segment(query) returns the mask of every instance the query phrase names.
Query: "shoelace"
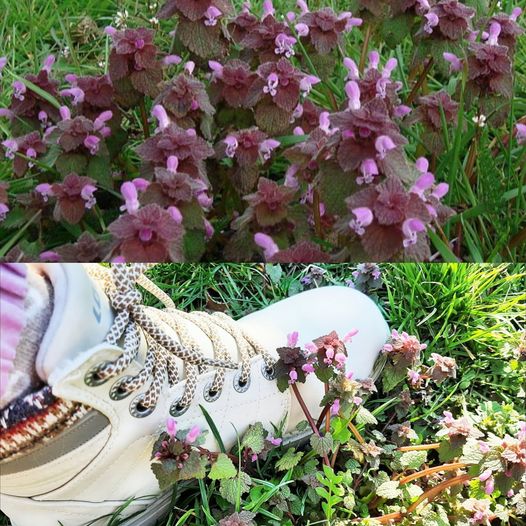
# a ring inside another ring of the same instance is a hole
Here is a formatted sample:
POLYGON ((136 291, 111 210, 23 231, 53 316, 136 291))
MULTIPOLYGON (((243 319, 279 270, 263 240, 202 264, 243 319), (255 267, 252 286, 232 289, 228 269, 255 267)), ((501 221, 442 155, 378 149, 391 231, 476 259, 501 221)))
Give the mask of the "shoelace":
POLYGON ((274 360, 254 338, 223 313, 208 314, 204 312, 187 313, 177 310, 171 298, 143 274, 149 265, 143 264, 114 264, 110 269, 97 265, 88 267, 88 273, 102 284, 116 315, 105 340, 109 345, 117 345, 122 341, 123 353, 117 360, 100 364, 88 372, 87 384, 98 385, 124 372, 138 354, 140 345, 140 329, 146 338, 147 349, 144 367, 136 376, 122 376, 111 389, 110 395, 116 399, 122 398, 139 389, 151 378, 151 383, 147 391, 139 396, 135 403, 134 416, 146 416, 152 412, 156 405, 166 378, 171 387, 180 381, 176 357, 183 360, 186 384, 182 397, 172 405, 171 413, 175 415, 183 413, 193 401, 197 387, 198 378, 209 366, 217 369, 213 379, 207 390, 209 399, 215 399, 220 395, 225 383, 225 369, 239 369, 234 386, 241 392, 249 388, 251 359, 260 355, 264 362, 263 373, 267 378, 272 379, 274 360), (156 310, 156 315, 178 334, 181 344, 168 335, 142 304, 142 296, 136 287, 136 283, 149 292, 165 305, 165 309, 156 310), (183 324, 185 320, 194 323, 211 340, 214 351, 214 358, 205 357, 183 324), (236 344, 241 364, 232 361, 222 335, 221 329, 231 335, 236 344))

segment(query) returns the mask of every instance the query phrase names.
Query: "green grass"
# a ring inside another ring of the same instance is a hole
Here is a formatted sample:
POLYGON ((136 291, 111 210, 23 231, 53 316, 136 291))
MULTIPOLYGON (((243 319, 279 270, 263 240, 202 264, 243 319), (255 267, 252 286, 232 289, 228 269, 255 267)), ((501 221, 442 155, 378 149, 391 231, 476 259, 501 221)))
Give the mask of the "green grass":
MULTIPOLYGON (((444 233, 449 240, 457 239, 461 246, 459 253, 464 260, 478 262, 523 261, 526 257, 526 148, 517 146, 515 141, 504 143, 515 122, 526 114, 526 39, 523 35, 519 40, 514 66, 515 76, 514 99, 507 123, 499 128, 487 126, 481 130, 471 121, 478 109, 465 103, 457 122, 448 123, 444 132, 448 149, 437 159, 435 171, 438 180, 448 182, 451 188, 446 201, 460 213, 445 226, 444 233), (474 153, 473 171, 468 167, 471 149, 474 153)), ((14 72, 20 75, 35 70, 47 54, 54 53, 60 56, 56 69, 60 73, 95 74, 105 70, 108 51, 108 40, 100 33, 103 27, 114 22, 116 12, 127 13, 127 24, 131 26, 143 25, 157 27, 153 19, 160 1, 154 0, 54 0, 47 2, 32 0, 0 0, 0 11, 4 14, 0 23, 0 54, 9 57, 11 67, 6 74, 14 72)), ((401 64, 396 73, 404 85, 401 95, 403 100, 411 90, 406 76, 411 58, 412 43, 408 37, 392 48, 382 42, 381 35, 373 36, 371 46, 379 49, 384 57, 395 56, 401 64)), ((410 143, 407 148, 409 155, 416 157, 425 153, 422 143, 422 129, 413 127, 410 131, 410 143)), ((362 39, 361 32, 351 32, 344 53, 356 60, 360 58, 362 39)), ((156 37, 162 51, 170 49, 171 43, 168 33, 173 27, 173 22, 163 21, 156 37)), ((444 88, 454 92, 455 83, 431 74, 426 82, 429 90, 444 88)), ((29 178, 13 182, 10 191, 15 193, 25 191, 34 186, 35 180, 29 178)), ((438 236, 433 236, 434 247, 446 261, 454 257, 438 236)), ((331 5, 336 8, 345 8, 348 3, 341 0, 319 0, 308 3, 312 7, 331 5)), ((0 179, 11 179, 9 163, 2 160, 0 164, 0 179)), ((500 4, 508 10, 517 5, 526 8, 526 0, 504 1, 500 4)), ((10 90, 5 90, 0 96, 0 105, 6 105, 10 90)), ((295 2, 289 1, 275 4, 284 11, 295 2)), ((0 123, 0 135, 7 135, 6 121, 0 123)), ((131 125, 139 127, 139 115, 132 115, 131 125)), ((134 159, 131 149, 127 154, 134 159)))
MULTIPOLYGON (((385 285, 373 294, 392 328, 404 330, 428 344, 424 361, 434 352, 454 357, 458 364, 458 379, 441 385, 412 409, 407 417, 422 436, 428 436, 445 409, 459 412, 465 410, 476 411, 485 403, 497 403, 524 414, 526 410, 523 383, 524 366, 511 354, 525 336, 526 318, 526 265, 454 264, 380 264, 385 285)), ((159 265, 149 272, 150 278, 173 298, 180 309, 199 309, 222 304, 235 319, 298 292, 302 288, 300 281, 314 267, 302 265, 275 266, 222 264, 196 265, 159 265)), ((177 507, 161 526, 180 524, 203 526, 212 524, 201 510, 203 488, 196 484, 178 495, 177 507)), ((347 265, 319 265, 326 271, 319 285, 342 284, 351 278, 354 267, 347 265)), ((378 430, 383 430, 390 420, 393 410, 385 406, 391 399, 378 397, 368 401, 368 407, 379 420, 378 430)), ((274 483, 261 480, 260 485, 268 492, 276 488, 274 483)), ((156 305, 154 298, 147 298, 150 304, 156 305)))
MULTIPOLYGON (((496 403, 525 414, 525 394, 523 384, 524 365, 512 353, 525 338, 526 316, 526 265, 500 264, 385 264, 380 266, 385 285, 372 294, 392 328, 400 329, 416 335, 426 344, 424 363, 432 352, 454 357, 458 364, 458 378, 444 383, 411 409, 408 418, 423 437, 430 435, 443 411, 448 408, 458 413, 464 410, 476 411, 485 403, 496 403)), ((162 264, 148 271, 149 277, 173 298, 178 308, 186 310, 209 308, 224 309, 236 319, 302 290, 301 280, 315 267, 304 265, 266 265, 226 264, 162 264)), ((202 482, 181 491, 171 513, 159 526, 191 525, 202 526, 216 524, 204 513, 203 504, 215 490, 202 482)), ((318 285, 343 284, 352 277, 353 266, 341 265, 319 265, 325 272, 318 285)), ((378 430, 385 429, 392 415, 391 401, 379 396, 366 402, 379 421, 378 430)), ((262 480, 256 483, 264 494, 276 492, 276 482, 262 480)), ((145 296, 145 303, 160 307, 153 296, 145 296)), ((262 505, 260 513, 269 512, 262 505)), ((113 524, 120 524, 115 516, 113 524)), ((366 438, 371 436, 368 428, 366 438)), ((241 498, 241 509, 245 505, 241 498)))

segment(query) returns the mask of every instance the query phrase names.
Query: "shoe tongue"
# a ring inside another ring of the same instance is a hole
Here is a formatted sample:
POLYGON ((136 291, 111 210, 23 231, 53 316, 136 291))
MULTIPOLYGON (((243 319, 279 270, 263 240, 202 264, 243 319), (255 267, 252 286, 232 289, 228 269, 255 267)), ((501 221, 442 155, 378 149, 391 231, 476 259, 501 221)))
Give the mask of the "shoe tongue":
POLYGON ((103 341, 113 321, 114 316, 107 297, 100 285, 87 274, 85 266, 80 264, 48 264, 39 266, 52 283, 54 300, 53 310, 47 330, 44 335, 36 359, 36 370, 41 379, 47 382, 51 373, 66 366, 84 352, 103 341))

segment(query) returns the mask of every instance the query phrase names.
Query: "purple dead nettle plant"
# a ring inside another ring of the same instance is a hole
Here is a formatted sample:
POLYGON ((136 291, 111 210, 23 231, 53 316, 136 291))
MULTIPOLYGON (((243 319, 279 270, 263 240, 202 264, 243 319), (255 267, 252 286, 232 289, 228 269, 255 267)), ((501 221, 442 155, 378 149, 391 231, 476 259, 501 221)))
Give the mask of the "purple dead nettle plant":
MULTIPOLYGON (((108 74, 84 76, 67 73, 62 81, 52 78, 53 56, 48 57, 39 73, 13 82, 11 103, 0 115, 10 120, 12 135, 2 141, 5 156, 13 162, 13 174, 28 182, 22 194, 3 183, 0 196, 0 220, 10 229, 39 213, 24 245, 48 257, 68 259, 72 254, 95 259, 199 259, 204 256, 244 260, 259 258, 274 262, 335 261, 356 257, 372 259, 430 259, 429 230, 437 230, 453 211, 441 203, 449 187, 436 179, 429 169, 436 159, 409 159, 403 126, 424 125, 424 144, 434 157, 444 149, 442 122, 455 121, 459 105, 455 88, 401 98, 397 59, 371 51, 357 60, 343 56, 347 32, 360 31, 363 24, 381 24, 390 17, 404 17, 417 40, 413 75, 431 64, 423 53, 434 52, 437 67, 449 68, 453 80, 467 74, 467 88, 474 100, 499 101, 511 93, 513 51, 522 29, 517 25, 520 9, 477 18, 473 9, 455 0, 365 0, 356 1, 352 12, 338 13, 329 8, 314 10, 300 0, 296 10, 281 15, 270 0, 265 1, 259 14, 246 2, 237 15, 229 0, 169 0, 159 9, 158 18, 175 20, 174 44, 184 57, 164 53, 156 47, 153 31, 143 28, 105 29, 111 43, 108 74), (54 243, 54 223, 78 224, 84 235, 57 247, 54 243), (140 134, 128 117, 137 108, 144 140, 135 147, 141 166, 127 157, 127 142, 140 134), (41 97, 31 86, 44 90, 51 98, 41 97)), ((514 130, 518 144, 524 143, 524 126, 520 121, 514 130)), ((7 60, 0 60, 0 70, 7 68, 7 60)))

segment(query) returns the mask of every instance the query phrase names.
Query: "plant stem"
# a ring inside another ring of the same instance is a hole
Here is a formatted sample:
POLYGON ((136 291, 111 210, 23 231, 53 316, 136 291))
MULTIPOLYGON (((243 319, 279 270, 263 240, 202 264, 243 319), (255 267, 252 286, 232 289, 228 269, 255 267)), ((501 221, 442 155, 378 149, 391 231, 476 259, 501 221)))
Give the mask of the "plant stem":
POLYGON ((315 227, 315 233, 318 238, 322 238, 322 230, 320 210, 320 201, 319 192, 316 187, 313 191, 313 212, 315 227))
MULTIPOLYGON (((423 493, 418 500, 408 507, 407 511, 404 513, 398 512, 385 515, 378 517, 374 517, 373 519, 383 524, 392 521, 399 521, 414 511, 420 504, 426 500, 430 502, 444 490, 452 486, 463 483, 474 477, 468 474, 463 474, 443 482, 423 493)), ((354 519, 353 522, 358 522, 363 519, 354 519)))
POLYGON ((364 42, 362 48, 359 65, 359 70, 360 74, 362 74, 365 68, 365 63, 371 35, 371 25, 369 24, 366 29, 365 33, 364 42))
POLYGON ((426 500, 430 502, 431 501, 444 490, 452 486, 463 483, 473 478, 473 475, 468 474, 464 474, 445 481, 432 488, 421 495, 418 500, 413 503, 407 510, 406 514, 412 513, 420 504, 426 500))
POLYGON ((319 428, 323 422, 323 421, 330 409, 330 404, 326 404, 322 410, 318 419, 316 423, 316 427, 319 428))
POLYGON ((418 91, 424 82, 432 66, 434 61, 433 57, 430 57, 427 62, 424 68, 417 81, 413 87, 406 101, 406 104, 409 105, 412 103, 416 96, 418 91))
POLYGON ((145 106, 144 98, 143 96, 140 100, 139 105, 140 114, 143 132, 145 139, 148 139, 150 136, 150 132, 149 127, 148 118, 145 106))
POLYGON ((406 446, 400 447, 396 450, 402 452, 411 451, 421 451, 426 450, 437 449, 440 447, 440 443, 432 443, 430 444, 425 444, 410 446, 406 446))
MULTIPOLYGON (((331 420, 329 415, 327 415, 327 417, 325 421, 325 432, 326 434, 330 432, 330 424, 331 420)), ((329 390, 329 386, 326 382, 324 385, 325 390, 325 394, 327 394, 329 390)))
POLYGON ((459 462, 456 463, 446 464, 426 469, 416 473, 407 476, 400 479, 400 485, 405 484, 419 478, 433 474, 437 472, 448 471, 465 468, 467 464, 459 462))
MULTIPOLYGON (((302 397, 296 384, 292 383, 291 386, 294 393, 302 409, 311 428, 315 434, 319 437, 321 437, 321 435, 302 397)), ((325 465, 330 466, 330 462, 326 454, 323 457, 325 465)))
POLYGON ((348 426, 351 431, 357 440, 360 444, 364 444, 365 442, 365 440, 360 433, 353 423, 349 421, 348 426))

